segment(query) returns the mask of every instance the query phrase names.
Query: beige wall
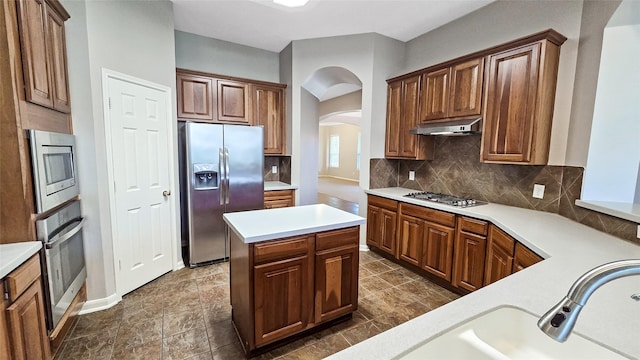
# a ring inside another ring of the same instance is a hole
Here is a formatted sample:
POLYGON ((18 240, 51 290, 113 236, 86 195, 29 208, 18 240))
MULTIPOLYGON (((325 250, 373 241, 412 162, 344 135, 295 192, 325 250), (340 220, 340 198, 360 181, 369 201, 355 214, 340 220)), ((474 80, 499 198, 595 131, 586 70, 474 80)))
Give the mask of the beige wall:
POLYGON ((361 127, 348 124, 335 125, 320 126, 319 133, 319 148, 318 175, 323 176, 331 176, 359 181, 359 172, 356 161, 357 155, 357 142, 361 127), (328 148, 329 140, 331 135, 340 135, 340 153, 339 168, 328 168, 328 148))

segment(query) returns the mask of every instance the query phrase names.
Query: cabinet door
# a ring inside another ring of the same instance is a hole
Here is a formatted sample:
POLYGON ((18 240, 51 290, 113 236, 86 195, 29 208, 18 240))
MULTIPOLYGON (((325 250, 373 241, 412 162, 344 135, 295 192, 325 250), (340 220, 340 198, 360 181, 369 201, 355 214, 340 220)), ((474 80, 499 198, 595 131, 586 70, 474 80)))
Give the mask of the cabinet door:
POLYGON ((53 108, 54 99, 52 80, 50 74, 50 63, 47 48, 47 24, 46 5, 44 0, 26 0, 17 2, 18 6, 22 59, 25 84, 26 96, 27 101, 51 108, 53 108))
POLYGON ((399 130, 400 134, 400 147, 399 156, 409 158, 418 158, 418 135, 409 134, 409 130, 417 126, 419 113, 419 100, 420 76, 416 76, 403 81, 403 89, 401 111, 401 118, 399 130))
POLYGON ((318 323, 333 319, 357 310, 358 279, 358 269, 359 259, 357 240, 354 245, 321 251, 317 252, 315 257, 316 277, 315 306, 315 322, 318 323))
POLYGON ((254 85, 253 89, 254 103, 254 110, 253 125, 264 126, 264 154, 285 154, 285 124, 284 115, 285 111, 284 104, 284 90, 280 88, 271 87, 259 85, 254 85))
POLYGON ((400 154, 400 126, 402 114, 401 115, 402 99, 402 81, 397 81, 389 84, 388 83, 387 102, 386 134, 385 141, 385 157, 398 157, 400 154))
POLYGON ((452 118, 465 116, 480 115, 481 111, 482 92, 484 65, 484 58, 480 58, 451 66, 451 79, 449 88, 448 117, 452 118))
POLYGON ((42 287, 40 280, 37 280, 12 304, 6 309, 8 318, 10 337, 11 339, 10 344, 14 360, 27 360, 50 359, 50 349, 49 340, 45 323, 45 315, 43 305, 42 287))
POLYGON ((422 253, 422 257, 423 261, 422 268, 427 271, 448 281, 451 281, 452 273, 453 249, 455 233, 454 229, 449 227, 433 223, 427 222, 425 226, 425 232, 423 240, 422 253))
POLYGON ((448 116, 449 102, 449 75, 450 67, 430 72, 423 75, 422 84, 422 91, 420 109, 420 118, 421 122, 446 118, 448 116))
POLYGON ((367 210, 367 216, 366 220, 367 224, 367 230, 366 241, 367 245, 372 246, 379 248, 380 239, 382 238, 381 233, 382 233, 381 214, 381 210, 379 207, 368 205, 367 210))
POLYGON ((404 215, 400 215, 399 222, 400 231, 399 240, 398 258, 411 264, 417 266, 421 266, 422 246, 424 232, 424 228, 425 221, 411 216, 404 215))
POLYGON ((520 243, 516 243, 515 248, 515 253, 512 272, 514 273, 532 265, 543 260, 544 259, 520 243))
POLYGON ((489 64, 487 84, 487 99, 483 140, 482 159, 488 161, 524 163, 529 162, 531 158, 538 78, 538 67, 540 51, 540 43, 530 45, 489 56, 489 64))
POLYGON ((228 122, 244 124, 250 124, 250 116, 249 107, 250 103, 249 96, 248 84, 229 80, 217 80, 217 94, 218 120, 222 122, 228 122))
POLYGON ((213 90, 213 79, 205 77, 187 74, 182 74, 178 73, 176 77, 177 81, 177 86, 178 118, 189 119, 204 120, 213 121, 216 108, 214 101, 213 90))
POLYGON ((396 256, 397 252, 396 245, 396 232, 397 212, 384 209, 380 209, 380 217, 381 231, 380 233, 381 237, 379 241, 379 248, 395 256, 396 256))
POLYGON ((484 274, 486 247, 486 237, 461 231, 458 231, 456 235, 454 263, 453 280, 453 285, 469 291, 474 291, 482 287, 484 274))
POLYGON ((492 225, 491 225, 489 233, 484 280, 484 286, 488 285, 505 277, 512 273, 514 249, 515 247, 515 240, 503 231, 492 225))
POLYGON ((47 5, 47 48, 50 53, 50 65, 51 85, 53 89, 52 95, 53 107, 56 110, 67 113, 71 110, 69 94, 66 49, 66 43, 64 25, 64 19, 47 5))
POLYGON ((294 258, 254 266, 254 288, 255 342, 258 346, 281 339, 305 329, 310 321, 310 310, 313 305, 312 297, 313 293, 313 274, 310 264, 309 256, 305 255, 294 258))

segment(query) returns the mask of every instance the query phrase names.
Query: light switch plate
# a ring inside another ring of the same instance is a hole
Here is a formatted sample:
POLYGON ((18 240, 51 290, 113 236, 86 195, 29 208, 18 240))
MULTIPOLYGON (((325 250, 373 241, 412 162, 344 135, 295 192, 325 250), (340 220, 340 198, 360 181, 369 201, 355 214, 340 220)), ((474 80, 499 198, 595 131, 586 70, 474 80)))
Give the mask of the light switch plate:
POLYGON ((413 181, 414 179, 415 181, 415 171, 409 171, 409 180, 413 181))
POLYGON ((271 171, 273 174, 277 174, 278 172, 278 167, 277 165, 273 165, 271 171))
POLYGON ((538 184, 534 184, 533 192, 532 197, 540 199, 543 199, 544 195, 545 187, 545 185, 538 184))

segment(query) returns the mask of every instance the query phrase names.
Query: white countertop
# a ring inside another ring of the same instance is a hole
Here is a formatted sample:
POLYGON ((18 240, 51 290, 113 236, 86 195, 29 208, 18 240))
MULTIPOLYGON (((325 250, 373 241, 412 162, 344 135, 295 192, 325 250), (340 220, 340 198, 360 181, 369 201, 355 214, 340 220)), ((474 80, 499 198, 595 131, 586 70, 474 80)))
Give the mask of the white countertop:
POLYGON ((298 189, 298 186, 289 184, 279 181, 265 181, 264 184, 264 190, 266 191, 279 190, 293 190, 298 189))
POLYGON ((30 242, 25 242, 6 244, 0 244, 0 280, 6 276, 39 251, 42 246, 42 242, 38 241, 28 241, 30 242))
POLYGON ((364 224, 365 218, 322 204, 302 206, 228 213, 223 215, 224 220, 235 233, 246 243, 250 243, 281 238, 348 227, 364 224))
MULTIPOLYGON (((635 258, 640 258, 640 245, 625 241, 555 214, 495 204, 466 208, 458 208, 406 198, 402 196, 415 190, 399 188, 386 188, 365 191, 370 194, 490 221, 545 258, 545 260, 481 289, 333 355, 328 359, 391 359, 473 316, 500 306, 509 305, 522 308, 540 316, 565 296, 573 283, 580 275, 594 267, 610 261, 635 258)), ((575 328, 575 332, 634 358, 640 358, 640 303, 631 299, 630 295, 640 293, 640 276, 631 276, 613 281, 596 290, 582 311, 575 328)))

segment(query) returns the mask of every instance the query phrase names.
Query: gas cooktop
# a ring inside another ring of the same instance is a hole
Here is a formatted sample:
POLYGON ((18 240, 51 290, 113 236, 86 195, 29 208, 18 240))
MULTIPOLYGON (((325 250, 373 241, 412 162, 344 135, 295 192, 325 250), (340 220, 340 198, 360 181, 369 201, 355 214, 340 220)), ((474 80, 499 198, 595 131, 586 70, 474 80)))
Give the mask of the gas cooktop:
POLYGON ((468 207, 482 205, 487 204, 484 202, 478 201, 474 199, 462 197, 458 197, 453 195, 439 193, 427 192, 417 192, 413 193, 410 193, 404 196, 407 197, 427 201, 435 202, 458 207, 468 207))

